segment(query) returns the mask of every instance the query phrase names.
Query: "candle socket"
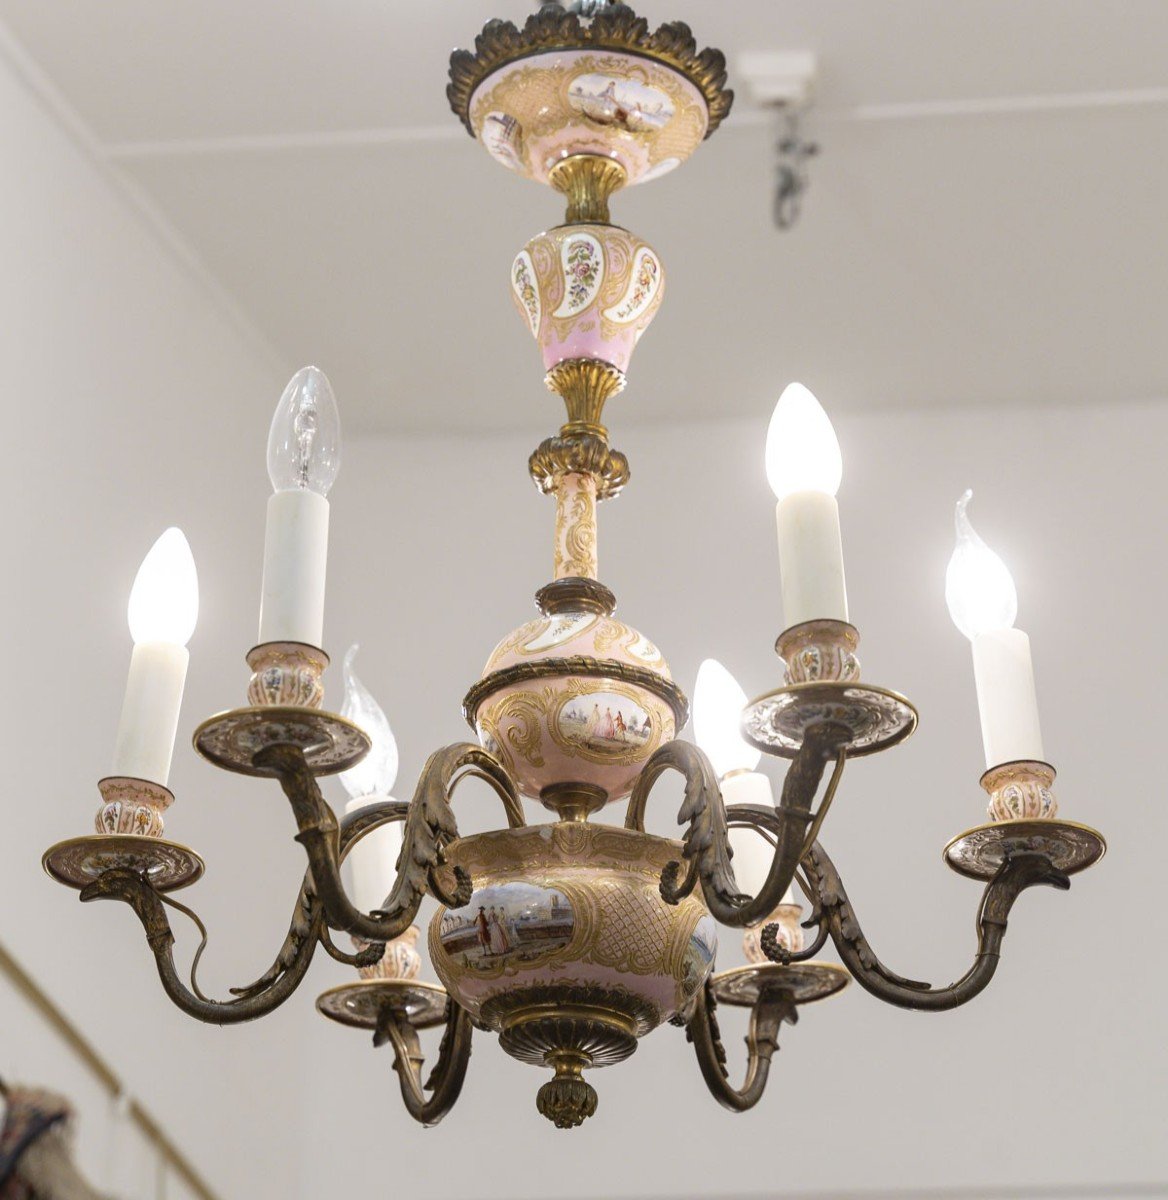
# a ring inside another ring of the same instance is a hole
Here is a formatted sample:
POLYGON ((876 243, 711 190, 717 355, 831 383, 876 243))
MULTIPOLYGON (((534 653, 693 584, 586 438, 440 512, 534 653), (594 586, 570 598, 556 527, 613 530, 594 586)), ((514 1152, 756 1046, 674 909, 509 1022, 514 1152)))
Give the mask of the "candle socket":
POLYGON ((786 666, 786 681, 788 685, 812 682, 854 682, 860 679, 860 663, 857 653, 859 638, 858 630, 846 622, 833 619, 818 619, 800 623, 785 630, 777 639, 775 650, 786 666))
POLYGON ((987 813, 994 822, 1029 819, 1052 818, 1058 814, 1058 804, 1052 790, 1056 773, 1054 768, 1045 762, 1024 760, 1004 763, 988 769, 980 779, 981 786, 990 797, 987 813))
MULTIPOLYGON (((358 968, 361 980, 396 980, 407 981, 414 980, 420 972, 421 960, 416 948, 419 932, 418 926, 410 926, 401 936, 386 944, 381 959, 373 965, 358 968)), ((356 951, 360 953, 368 947, 370 943, 354 935, 351 940, 356 951)))
POLYGON ((94 825, 97 833, 106 835, 119 834, 158 838, 163 837, 164 825, 162 814, 174 801, 174 795, 169 789, 159 783, 132 777, 112 776, 99 780, 98 787, 104 801, 95 817, 94 825))
POLYGON ((797 953, 803 950, 805 943, 805 935, 801 925, 802 905, 798 903, 780 904, 766 920, 745 930, 743 937, 743 946, 748 962, 755 966, 772 962, 762 950, 761 939, 764 928, 772 924, 776 925, 776 942, 789 953, 797 953))
POLYGON ((268 642, 256 646, 248 652, 246 659, 253 672, 248 688, 248 699, 254 707, 286 706, 320 708, 324 697, 323 674, 330 660, 323 650, 307 644, 295 642, 268 642))

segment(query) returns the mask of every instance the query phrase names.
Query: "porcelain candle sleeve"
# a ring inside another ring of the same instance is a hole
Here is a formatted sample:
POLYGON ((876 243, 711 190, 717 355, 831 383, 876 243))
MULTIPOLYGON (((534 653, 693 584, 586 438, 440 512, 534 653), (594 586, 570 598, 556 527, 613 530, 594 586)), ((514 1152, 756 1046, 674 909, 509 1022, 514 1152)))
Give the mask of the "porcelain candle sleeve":
MULTIPOLYGON (((751 828, 731 827, 728 832, 733 853, 732 865, 739 888, 753 896, 761 890, 769 874, 774 852, 768 842, 751 828)), ((744 771, 726 777, 721 781, 720 788, 724 804, 728 807, 745 804, 772 808, 774 803, 773 793, 769 778, 760 772, 744 771)))
MULTIPOLYGON (((402 823, 395 823, 384 825, 363 837, 353 848, 348 857, 351 873, 352 895, 354 905, 366 913, 381 908, 395 880, 397 860, 402 848, 402 823)), ((345 806, 347 816, 381 797, 368 797, 351 801, 345 806)))
POLYGON ((329 520, 329 501, 307 487, 275 492, 268 500, 259 642, 297 642, 317 647, 322 645, 329 520))
POLYGON ((987 768, 1013 761, 1045 761, 1043 749, 1029 639, 1025 632, 1012 628, 977 633, 972 640, 974 667, 986 763, 987 768))
POLYGON ((806 490, 792 493, 779 500, 776 509, 784 621, 787 627, 818 619, 831 619, 848 622, 848 613, 838 503, 835 496, 822 491, 806 490))
POLYGON ((133 650, 115 748, 113 775, 146 780, 166 786, 168 780, 190 653, 184 646, 156 641, 136 644, 133 650))

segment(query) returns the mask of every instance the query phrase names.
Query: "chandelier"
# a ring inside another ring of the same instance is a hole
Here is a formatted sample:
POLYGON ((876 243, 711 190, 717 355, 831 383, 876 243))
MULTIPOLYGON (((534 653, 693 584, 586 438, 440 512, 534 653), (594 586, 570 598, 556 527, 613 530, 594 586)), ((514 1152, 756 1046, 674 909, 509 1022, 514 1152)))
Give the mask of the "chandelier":
POLYGON ((340 427, 329 382, 313 367, 296 374, 277 407, 267 451, 274 492, 269 500, 259 644, 249 652, 248 705, 206 719, 194 733, 195 750, 220 769, 279 781, 308 862, 287 936, 268 972, 222 1001, 206 996, 196 978, 207 931, 172 895, 203 874, 199 855, 164 836, 163 814, 175 798, 166 786, 198 599, 194 564, 180 531, 167 530, 144 561, 130 597, 129 623, 135 643, 111 776, 101 780, 96 832, 55 845, 43 857, 48 874, 90 899, 122 900, 142 922, 166 995, 190 1017, 221 1025, 269 1014, 298 989, 318 945, 359 975, 318 998, 319 1011, 390 1046, 407 1111, 422 1124, 436 1124, 458 1100, 475 1030, 494 1034, 506 1054, 551 1072, 538 1091, 538 1110, 563 1129, 581 1124, 598 1106, 591 1073, 629 1058, 641 1038, 666 1023, 684 1027, 710 1092, 730 1110, 747 1110, 761 1100, 782 1024, 853 980, 879 999, 907 1009, 949 1010, 978 996, 995 974, 1010 909, 1025 889, 1042 884, 1063 889, 1106 850, 1098 832, 1057 817, 1053 769, 1044 761, 1027 635, 1014 627, 1018 599, 1006 567, 972 530, 962 496, 946 591, 952 616, 972 644, 986 761, 990 820, 951 840, 943 858, 956 873, 983 882, 974 965, 956 983, 938 988, 889 971, 869 944, 820 833, 849 760, 891 749, 914 731, 918 715, 906 698, 861 679, 857 630, 848 620, 837 496, 843 466, 831 423, 809 390, 792 383, 775 408, 765 451, 777 512, 785 628, 776 641, 784 682, 752 702, 716 662, 702 664, 695 701, 696 745, 678 739, 689 705, 653 642, 615 616, 615 596, 597 577, 597 507, 627 484, 630 469, 603 425, 605 404, 624 388, 631 354, 663 301, 664 265, 647 241, 610 221, 609 200, 620 188, 648 182, 682 164, 731 110, 723 54, 698 48, 684 23, 651 28, 625 4, 577 3, 572 11, 547 3, 521 27, 495 20, 451 60, 448 100, 468 130, 503 167, 564 194, 565 222, 531 239, 510 268, 512 298, 541 351, 547 386, 565 402, 567 421, 530 456, 531 477, 555 501, 554 578, 535 594, 539 615, 500 640, 462 704, 476 738, 432 753, 408 805, 389 798, 398 756, 384 714, 345 661, 346 702, 340 715, 323 709, 323 605, 330 488, 339 467, 340 427), (466 778, 485 781, 501 806, 498 830, 460 837, 452 800, 466 778), (647 834, 644 819, 657 782, 669 771, 684 780, 680 842, 647 834), (718 1004, 750 1010, 744 1083, 734 1084, 715 1015, 718 1004), (194 918, 203 936, 187 982, 179 975, 168 907, 194 918), (748 965, 715 973, 716 925, 743 931, 748 965), (429 954, 442 986, 419 979, 416 916, 428 896, 439 904, 429 927, 429 954), (337 773, 354 799, 339 822, 317 781, 337 773), (757 765, 762 753, 790 760, 777 804, 757 765), (434 1070, 424 1076, 420 1031, 443 1027, 434 1070), (542 801, 555 820, 528 824, 522 798, 542 801), (346 891, 340 866, 351 856, 355 900, 346 891), (815 959, 830 939, 843 966, 815 959), (595 819, 623 804, 623 824, 595 819))

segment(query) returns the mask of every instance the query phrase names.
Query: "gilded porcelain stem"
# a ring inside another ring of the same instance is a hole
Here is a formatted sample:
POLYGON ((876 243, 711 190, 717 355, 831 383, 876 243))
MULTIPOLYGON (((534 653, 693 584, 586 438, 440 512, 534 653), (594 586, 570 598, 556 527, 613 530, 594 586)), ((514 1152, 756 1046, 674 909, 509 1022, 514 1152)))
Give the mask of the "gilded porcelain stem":
POLYGON ((597 526, 596 522, 597 480, 592 474, 570 473, 558 477, 556 489, 557 512, 556 516, 554 578, 580 577, 593 579, 597 578, 597 526))

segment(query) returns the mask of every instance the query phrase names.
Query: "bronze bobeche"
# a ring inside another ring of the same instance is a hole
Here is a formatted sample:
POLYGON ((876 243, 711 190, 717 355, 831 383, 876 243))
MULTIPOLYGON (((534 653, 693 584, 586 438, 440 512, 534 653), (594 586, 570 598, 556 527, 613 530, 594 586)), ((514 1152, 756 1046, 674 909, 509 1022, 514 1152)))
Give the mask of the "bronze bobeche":
MULTIPOLYGON (((795 1024, 799 1006, 846 983, 842 968, 812 961, 830 939, 852 979, 881 1000, 908 1009, 945 1010, 967 1003, 986 987, 996 971, 1009 914, 1020 893, 1037 884, 1067 889, 1069 872, 1089 866, 1104 850, 1095 832, 1057 821, 1001 821, 988 836, 984 826, 952 842, 945 859, 959 873, 985 879, 974 963, 960 980, 944 988, 914 981, 886 969, 869 944, 820 834, 849 758, 888 748, 913 730, 916 711, 896 694, 860 685, 854 654, 844 675, 818 681, 803 674, 747 709, 782 721, 769 741, 764 722, 745 731, 761 750, 791 759, 779 801, 774 807, 725 806, 715 770, 701 750, 686 741, 667 741, 645 763, 629 797, 624 828, 644 836, 644 813, 656 782, 669 771, 685 779, 677 857, 660 872, 659 895, 672 907, 698 895, 717 922, 736 930, 767 923, 796 878, 811 904, 809 945, 793 952, 780 944, 774 924, 764 924, 761 945, 770 962, 723 972, 697 986, 672 1023, 684 1026, 714 1099, 735 1112, 753 1108, 763 1095, 783 1022, 795 1024), (728 827, 749 826, 774 847, 771 867, 758 895, 745 894, 734 877, 728 827), (750 1008, 745 1082, 733 1085, 715 1011, 721 1002, 750 1008)), ((449 860, 460 837, 451 801, 465 778, 485 780, 499 800, 509 830, 526 826, 519 788, 500 759, 475 743, 452 744, 430 755, 409 804, 376 801, 338 822, 316 779, 353 763, 314 757, 313 738, 347 726, 341 718, 300 708, 250 708, 211 719, 195 737, 201 751, 222 768, 277 779, 289 802, 308 864, 288 933, 272 965, 258 980, 217 1001, 200 990, 196 971, 208 937, 199 919, 152 881, 145 837, 139 861, 103 870, 91 881, 57 871, 57 877, 81 888, 80 900, 111 899, 129 904, 142 924, 166 994, 182 1011, 201 1021, 224 1025, 260 1018, 283 1004, 303 980, 318 945, 342 964, 368 966, 414 922, 424 897, 456 909, 470 902, 473 880, 449 860), (395 881, 380 910, 363 913, 347 898, 340 864, 358 840, 390 822, 405 822, 395 881), (202 935, 187 984, 178 973, 167 905, 193 918, 202 935), (355 955, 338 948, 331 932, 347 932, 369 944, 355 955), (244 754, 233 739, 242 729, 260 749, 244 754)), ((538 1109, 559 1127, 573 1128, 596 1111, 597 1096, 582 1072, 627 1058, 653 1020, 612 990, 586 984, 492 999, 495 1009, 515 1004, 496 1025, 505 1052, 555 1070, 538 1094, 538 1109)), ((547 5, 523 27, 490 22, 471 53, 455 53, 448 96, 467 127, 473 90, 498 66, 539 50, 581 44, 648 57, 685 73, 707 100, 711 133, 730 107, 722 55, 697 49, 686 27, 673 23, 653 32, 624 5, 614 4, 589 23, 547 5)), ((376 1006, 368 1021, 375 1046, 390 1045, 406 1111, 423 1125, 437 1124, 454 1106, 467 1072, 473 1033, 500 1013, 471 1014, 439 989, 391 980, 382 990, 364 993, 376 1006), (440 1022, 444 1028, 436 1066, 426 1079, 418 1031, 440 1022)), ((624 374, 605 362, 571 358, 549 371, 546 383, 565 400, 569 420, 531 456, 530 470, 540 490, 553 495, 568 473, 592 475, 597 499, 615 495, 629 478, 625 457, 609 448, 602 408, 624 385, 624 374)), ((498 670, 472 687, 464 709, 472 721, 481 696, 527 679, 569 675, 634 683, 667 704, 681 729, 689 703, 669 677, 597 656, 534 660, 498 670)), ((608 220, 607 200, 624 178, 610 163, 568 158, 553 182, 569 199, 569 220, 608 220)), ((595 579, 568 576, 546 586, 536 596, 540 612, 612 615, 616 598, 595 579)), ((562 822, 587 821, 609 798, 602 788, 566 779, 540 796, 562 822)), ((779 643, 855 649, 856 631, 837 622, 827 645, 818 626, 788 631, 779 643)), ((194 880, 202 863, 193 855, 194 867, 175 887, 194 880)))

